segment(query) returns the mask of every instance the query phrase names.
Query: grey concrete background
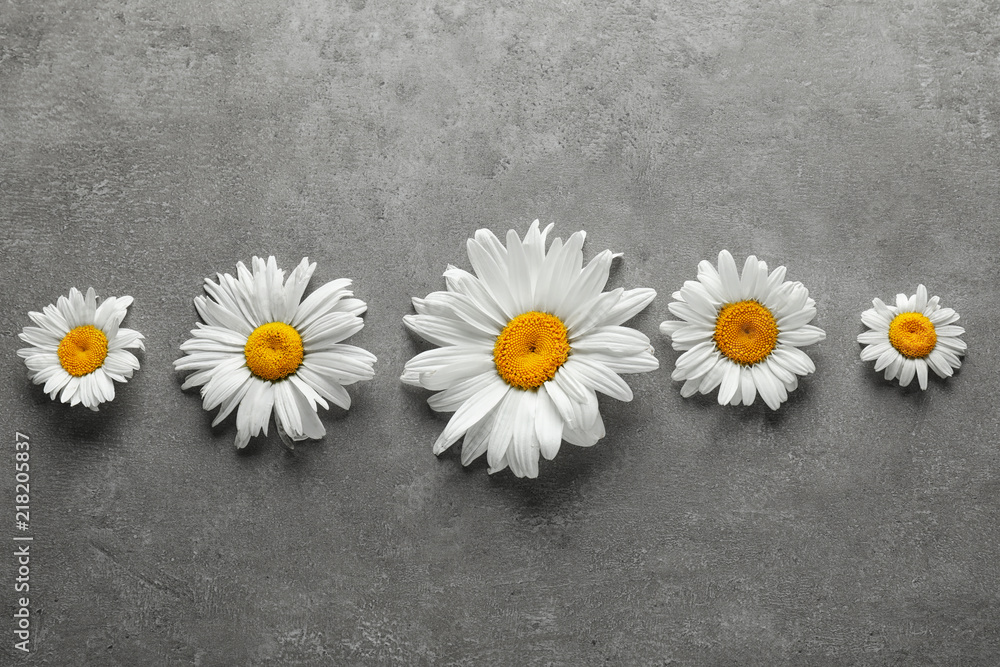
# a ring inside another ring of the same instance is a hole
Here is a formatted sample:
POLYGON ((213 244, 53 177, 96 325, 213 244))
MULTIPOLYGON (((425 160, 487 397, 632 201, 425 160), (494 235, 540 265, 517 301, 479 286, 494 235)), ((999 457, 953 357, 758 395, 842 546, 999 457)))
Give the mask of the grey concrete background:
POLYGON ((0 6, 0 192, 2 415, 0 570, 0 652, 3 664, 100 665, 522 664, 527 665, 994 665, 1000 663, 997 315, 1000 235, 1000 4, 992 0, 925 1, 465 2, 114 0, 5 0, 0 6), (610 284, 654 287, 661 295, 631 324, 653 338, 662 367, 629 379, 636 399, 601 403, 609 435, 593 449, 565 448, 534 482, 462 467, 454 451, 435 459, 430 446, 446 421, 397 380, 405 360, 425 347, 402 328, 410 298, 442 288, 446 263, 468 267, 463 241, 480 227, 523 230, 537 217, 561 234, 587 229, 587 258, 607 247, 626 253, 610 284), (213 430, 196 393, 183 393, 171 363, 197 318, 192 305, 203 279, 257 254, 273 254, 288 269, 304 255, 320 262, 312 286, 347 275, 370 306, 365 329, 352 340, 379 356, 374 381, 353 387, 354 408, 323 414, 329 437, 288 454, 273 435, 237 454, 232 420, 213 430), (780 410, 719 408, 712 398, 683 400, 668 376, 677 355, 657 332, 673 291, 722 248, 781 264, 812 290, 828 340, 809 349, 818 369, 780 410), (28 311, 50 303, 72 286, 136 298, 126 323, 148 337, 142 370, 99 415, 48 401, 15 354, 28 311), (970 351, 958 376, 922 392, 886 383, 858 358, 859 315, 873 297, 913 292, 919 281, 961 313, 970 351), (32 438, 32 654, 13 651, 13 441, 16 430, 32 438))

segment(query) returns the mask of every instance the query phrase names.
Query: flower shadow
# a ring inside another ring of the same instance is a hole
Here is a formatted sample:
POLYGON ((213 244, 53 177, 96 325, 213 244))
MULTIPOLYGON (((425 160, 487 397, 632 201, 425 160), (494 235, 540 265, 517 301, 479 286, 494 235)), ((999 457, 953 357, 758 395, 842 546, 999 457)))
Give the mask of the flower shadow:
POLYGON ((91 444, 98 445, 115 442, 118 438, 112 437, 123 417, 114 402, 102 404, 99 412, 77 406, 73 406, 57 401, 50 401, 45 397, 51 411, 49 422, 54 434, 59 440, 72 443, 74 451, 91 444))
MULTIPOLYGON (((898 377, 891 380, 885 379, 885 370, 874 372, 874 366, 872 362, 860 362, 858 374, 866 376, 862 382, 867 382, 880 396, 899 395, 913 403, 921 403, 933 387, 935 391, 950 394, 953 390, 952 382, 961 376, 963 366, 953 369, 953 376, 942 378, 932 370, 928 368, 928 390, 922 390, 916 377, 905 387, 900 386, 898 377)), ((864 346, 859 345, 859 350, 864 346)))
POLYGON ((788 415, 796 411, 799 406, 808 402, 810 393, 809 378, 803 378, 796 389, 788 394, 787 400, 780 405, 777 410, 771 409, 758 395, 751 405, 726 406, 719 405, 717 398, 717 390, 709 394, 696 394, 683 400, 692 405, 696 406, 699 411, 709 412, 717 409, 725 420, 736 420, 741 426, 753 422, 761 422, 770 427, 779 427, 788 419, 788 415))

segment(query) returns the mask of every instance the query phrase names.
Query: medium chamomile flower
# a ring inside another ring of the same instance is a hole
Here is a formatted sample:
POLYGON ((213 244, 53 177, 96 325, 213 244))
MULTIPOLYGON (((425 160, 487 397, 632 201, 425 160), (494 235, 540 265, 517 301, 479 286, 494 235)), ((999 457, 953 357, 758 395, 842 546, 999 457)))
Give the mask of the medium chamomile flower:
POLYGON ((582 250, 585 232, 573 233, 565 243, 557 237, 546 252, 546 238, 552 224, 540 231, 536 219, 522 241, 513 229, 507 233, 505 247, 490 230, 481 229, 466 244, 475 275, 450 265, 444 274, 447 290, 412 299, 417 314, 403 317, 407 327, 439 348, 422 352, 406 362, 402 382, 436 391, 427 402, 436 411, 455 412, 434 445, 433 452, 439 455, 464 435, 461 460, 465 466, 486 452, 490 474, 509 467, 516 476, 537 477, 539 456, 554 459, 563 440, 578 446, 593 446, 605 433, 595 391, 628 402, 634 394, 618 373, 650 372, 659 366, 646 335, 621 325, 651 303, 656 293, 649 288, 603 292, 614 256, 609 250, 599 254, 584 267, 582 250))
POLYGON ((205 289, 209 296, 197 296, 193 303, 205 323, 197 323, 191 338, 180 345, 185 355, 173 363, 178 371, 192 371, 181 388, 200 386, 205 410, 221 408, 213 423, 214 427, 238 407, 236 445, 240 449, 262 431, 266 436, 272 411, 278 432, 285 444, 308 438, 319 439, 326 431, 317 414, 318 406, 329 408, 327 400, 348 410, 352 401, 344 386, 372 378, 375 356, 358 347, 340 343, 364 327, 360 316, 367 308, 364 302, 352 296, 349 279, 338 279, 321 286, 299 303, 316 265, 304 258, 286 279, 272 255, 267 261, 253 256, 251 272, 241 261, 237 266, 237 276, 218 274, 218 283, 206 278, 205 289))
POLYGON ((32 374, 34 384, 44 384, 43 389, 54 401, 58 395, 61 401, 71 405, 82 404, 96 412, 101 403, 113 400, 115 396, 114 381, 125 383, 140 366, 137 359, 128 349, 144 349, 140 332, 120 327, 133 298, 129 296, 105 298, 98 306, 95 290, 90 287, 85 296, 74 287, 70 289, 69 296, 60 296, 56 304, 44 307, 42 312, 29 312, 30 319, 38 326, 24 328, 19 337, 32 346, 17 350, 32 374))
POLYGON ((798 377, 814 372, 815 367, 811 359, 798 348, 824 340, 826 336, 823 330, 808 324, 816 315, 815 303, 802 283, 783 280, 787 269, 782 265, 769 273, 766 263, 751 255, 747 258, 741 275, 731 254, 725 250, 719 253, 718 270, 708 261, 699 262, 697 281, 686 281, 680 291, 674 293, 668 309, 682 321, 664 321, 660 327, 662 333, 671 337, 673 349, 685 351, 678 359, 671 379, 684 382, 680 394, 687 398, 698 392, 706 394, 719 387, 718 402, 722 405, 751 405, 758 393, 770 408, 776 410, 798 386, 798 377))
POLYGON ((916 375, 921 389, 927 389, 928 368, 933 369, 938 376, 944 378, 950 377, 961 364, 959 357, 968 347, 959 337, 966 332, 962 326, 953 325, 960 317, 953 309, 940 307, 938 296, 929 298, 925 286, 920 284, 915 295, 897 294, 895 306, 889 306, 877 298, 873 299, 873 308, 862 312, 862 321, 870 330, 858 335, 858 342, 865 345, 860 354, 862 361, 875 361, 875 372, 885 371, 886 380, 899 379, 900 386, 907 387, 916 375))

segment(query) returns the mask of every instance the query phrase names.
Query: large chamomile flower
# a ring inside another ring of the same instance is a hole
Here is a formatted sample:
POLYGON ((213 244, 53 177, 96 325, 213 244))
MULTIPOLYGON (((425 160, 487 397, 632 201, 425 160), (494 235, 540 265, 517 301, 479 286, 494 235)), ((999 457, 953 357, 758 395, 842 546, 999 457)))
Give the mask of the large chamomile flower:
POLYGON ((668 309, 682 321, 666 321, 661 324, 660 331, 671 338, 674 349, 683 351, 671 376, 672 380, 685 381, 680 393, 686 398, 698 392, 706 394, 718 387, 718 402, 722 405, 751 405, 758 393, 770 408, 776 411, 798 385, 798 377, 812 373, 816 369, 810 358, 798 348, 825 340, 825 331, 808 324, 816 315, 815 303, 802 283, 783 280, 787 269, 782 265, 769 273, 766 263, 751 255, 746 260, 741 275, 731 254, 724 249, 719 255, 718 269, 706 260, 699 263, 697 281, 686 281, 680 291, 674 293, 668 309))
POLYGON ((338 279, 321 286, 299 303, 316 265, 304 258, 286 279, 272 255, 267 261, 254 256, 250 272, 241 261, 237 266, 238 276, 218 274, 218 283, 206 278, 205 289, 209 296, 197 296, 193 303, 205 323, 197 323, 191 338, 180 345, 185 355, 173 363, 177 370, 192 371, 181 388, 200 386, 205 410, 221 408, 212 425, 218 424, 238 406, 236 446, 241 448, 262 431, 266 436, 272 411, 280 437, 286 444, 307 438, 319 439, 326 431, 317 414, 317 406, 328 408, 327 400, 348 410, 352 400, 343 386, 372 378, 375 356, 358 347, 340 343, 364 327, 360 316, 366 309, 366 303, 352 296, 349 279, 338 279))
POLYGON ((941 308, 937 295, 929 299, 926 288, 920 284, 915 295, 896 294, 896 306, 888 306, 878 298, 873 299, 873 308, 862 312, 862 321, 870 330, 859 335, 857 341, 865 345, 860 354, 863 361, 875 361, 875 372, 884 370, 887 381, 898 377, 900 386, 907 387, 916 375, 921 389, 927 389, 928 367, 942 378, 950 377, 961 364, 959 357, 967 348, 966 343, 958 337, 966 332, 961 326, 953 325, 960 317, 952 308, 941 308))
POLYGON ((417 314, 403 317, 408 328, 440 348, 421 353, 406 362, 402 382, 440 392, 427 400, 434 411, 455 412, 432 448, 438 455, 464 435, 462 462, 466 465, 486 452, 490 474, 509 467, 516 476, 537 477, 539 456, 554 459, 563 440, 578 446, 593 446, 605 433, 595 391, 628 402, 634 394, 618 374, 652 371, 659 366, 646 335, 620 325, 643 309, 656 295, 650 288, 603 292, 614 256, 609 250, 599 254, 584 267, 582 249, 586 233, 577 231, 565 242, 556 237, 546 252, 546 237, 552 225, 540 231, 536 219, 522 241, 513 229, 507 233, 506 248, 489 230, 481 229, 466 244, 475 275, 449 265, 445 275, 447 290, 412 299, 417 314))
POLYGON ((131 296, 109 297, 97 305, 97 295, 92 287, 84 294, 72 287, 68 297, 60 296, 56 304, 44 307, 42 312, 29 312, 30 319, 38 326, 24 328, 19 337, 31 346, 18 350, 18 355, 23 358, 35 384, 44 384, 43 389, 54 401, 58 395, 61 401, 73 405, 82 404, 96 412, 100 403, 113 400, 115 396, 114 381, 125 383, 139 367, 139 361, 128 349, 143 349, 143 336, 136 331, 119 326, 133 300, 131 296))

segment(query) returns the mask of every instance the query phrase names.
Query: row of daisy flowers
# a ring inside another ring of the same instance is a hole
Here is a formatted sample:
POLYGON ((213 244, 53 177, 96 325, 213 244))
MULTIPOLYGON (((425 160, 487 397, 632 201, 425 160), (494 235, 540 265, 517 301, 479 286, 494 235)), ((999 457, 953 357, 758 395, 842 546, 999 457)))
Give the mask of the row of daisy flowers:
MULTIPOLYGON (((403 316, 406 327, 435 346, 407 361, 400 381, 436 392, 427 401, 434 411, 454 413, 432 447, 438 455, 463 438, 461 460, 465 466, 485 453, 491 474, 509 467, 516 476, 537 477, 539 458, 554 459, 562 443, 591 447, 606 434, 596 393, 629 402, 634 394, 620 374, 647 372, 659 367, 647 336, 623 324, 648 306, 657 294, 650 288, 604 290, 616 254, 606 249, 583 266, 584 231, 546 243, 552 224, 541 229, 536 219, 523 239, 510 229, 504 243, 484 228, 466 242, 472 273, 450 265, 444 273, 446 289, 413 300, 415 314, 403 316)), ((199 387, 205 410, 219 408, 213 427, 236 411, 236 446, 241 448, 260 433, 267 435, 272 416, 279 436, 287 444, 326 435, 317 408, 351 407, 345 386, 374 377, 374 354, 344 341, 362 329, 366 302, 354 297, 348 278, 326 283, 302 299, 316 265, 304 259, 286 276, 274 259, 254 257, 249 268, 238 262, 236 275, 218 274, 193 301, 200 319, 173 366, 188 374, 181 388, 199 387)), ((758 396, 776 411, 815 366, 802 348, 825 339, 825 331, 810 324, 818 312, 805 286, 785 279, 785 266, 772 269, 751 254, 740 272, 732 255, 723 249, 716 264, 702 260, 695 280, 685 282, 668 307, 677 320, 664 321, 659 329, 681 353, 670 378, 682 382, 681 396, 716 392, 720 405, 751 405, 758 396)), ((132 350, 143 349, 142 334, 120 326, 133 297, 109 297, 99 304, 93 287, 84 294, 75 288, 39 312, 28 313, 35 326, 25 327, 19 337, 30 345, 17 351, 50 398, 94 409, 115 397, 114 382, 125 382, 140 365, 132 350)), ((897 295, 894 306, 877 299, 860 317, 868 330, 858 336, 862 358, 905 387, 916 377, 921 389, 927 389, 928 368, 943 378, 951 376, 966 348, 956 314, 920 285, 913 296, 897 295)))

